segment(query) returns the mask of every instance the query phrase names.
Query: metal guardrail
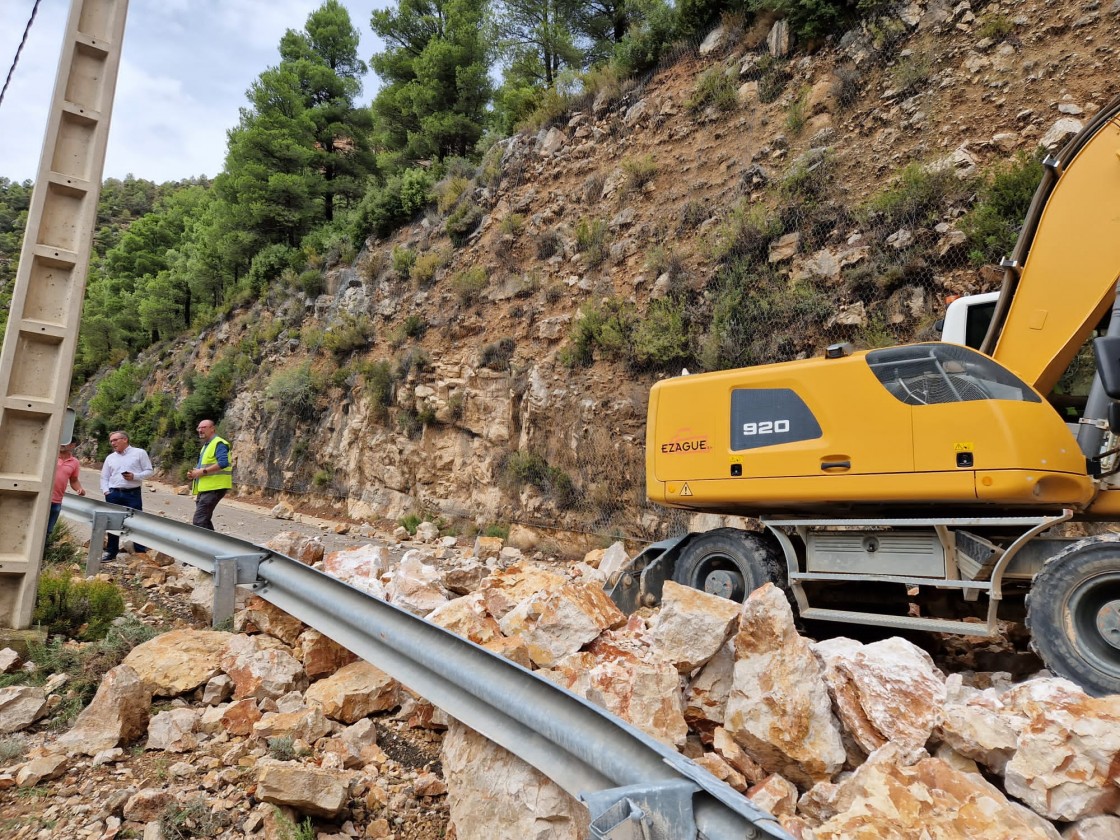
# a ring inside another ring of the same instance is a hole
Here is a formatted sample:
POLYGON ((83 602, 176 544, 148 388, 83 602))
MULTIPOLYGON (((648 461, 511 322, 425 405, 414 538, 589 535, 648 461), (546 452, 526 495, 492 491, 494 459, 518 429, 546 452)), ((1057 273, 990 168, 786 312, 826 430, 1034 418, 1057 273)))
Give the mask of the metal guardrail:
POLYGON ((792 839, 771 816, 687 758, 583 698, 486 649, 295 560, 236 538, 93 499, 64 495, 63 514, 93 526, 87 573, 97 572, 104 531, 112 530, 215 575, 215 621, 232 616, 236 584, 251 585, 253 592, 372 663, 467 726, 531 764, 587 806, 592 820, 592 837, 610 840, 742 840, 749 838, 792 839))

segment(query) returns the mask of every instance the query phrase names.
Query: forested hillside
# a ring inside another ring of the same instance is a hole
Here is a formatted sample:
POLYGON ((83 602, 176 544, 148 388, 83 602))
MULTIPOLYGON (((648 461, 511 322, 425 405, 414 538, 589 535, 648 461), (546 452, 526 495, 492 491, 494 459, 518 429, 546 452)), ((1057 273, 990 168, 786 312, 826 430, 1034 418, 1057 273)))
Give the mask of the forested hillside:
MULTIPOLYGON (((110 427, 128 427, 173 479, 192 451, 194 422, 213 415, 246 458, 237 465, 243 489, 316 494, 357 518, 431 513, 472 522, 558 521, 575 530, 653 534, 665 526, 659 515, 642 511, 641 456, 645 393, 656 376, 794 358, 837 338, 871 346, 928 335, 947 294, 991 288, 996 277, 983 268, 1009 252, 1041 170, 1038 160, 1055 121, 1089 113, 1112 94, 1106 87, 1115 14, 1092 3, 1051 16, 1049 5, 913 3, 904 7, 861 0, 570 3, 401 0, 368 22, 387 47, 369 60, 382 85, 370 104, 361 102, 357 25, 339 3, 329 0, 279 43, 279 63, 262 71, 229 135, 225 169, 211 182, 154 185, 139 178, 105 183, 75 369, 90 457, 110 427)), ((0 285, 9 294, 30 185, 0 181, 0 285)))

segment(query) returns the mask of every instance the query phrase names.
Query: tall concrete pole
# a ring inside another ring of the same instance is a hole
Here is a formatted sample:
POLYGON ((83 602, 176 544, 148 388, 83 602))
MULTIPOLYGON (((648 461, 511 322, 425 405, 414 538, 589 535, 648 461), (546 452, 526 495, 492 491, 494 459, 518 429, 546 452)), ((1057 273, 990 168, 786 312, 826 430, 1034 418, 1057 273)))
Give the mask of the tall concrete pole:
POLYGON ((18 630, 31 626, 55 465, 71 378, 128 4, 127 0, 72 0, 35 184, 0 359, 0 626, 18 630))

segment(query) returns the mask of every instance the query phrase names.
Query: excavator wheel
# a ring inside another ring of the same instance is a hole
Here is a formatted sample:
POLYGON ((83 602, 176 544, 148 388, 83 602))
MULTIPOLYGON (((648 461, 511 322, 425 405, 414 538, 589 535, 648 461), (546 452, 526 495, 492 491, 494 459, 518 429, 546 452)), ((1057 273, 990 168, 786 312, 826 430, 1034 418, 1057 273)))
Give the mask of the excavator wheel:
POLYGON ((1032 636, 1032 646, 1051 670, 1079 684, 1090 694, 1097 696, 1120 692, 1120 535, 1108 535, 1078 541, 1054 556, 1035 578, 1027 599, 1027 624, 1032 636))
POLYGON ((676 561, 673 576, 675 582, 741 603, 754 590, 769 581, 785 588, 785 565, 778 550, 764 535, 731 528, 723 528, 711 531, 694 538, 683 550, 676 561))

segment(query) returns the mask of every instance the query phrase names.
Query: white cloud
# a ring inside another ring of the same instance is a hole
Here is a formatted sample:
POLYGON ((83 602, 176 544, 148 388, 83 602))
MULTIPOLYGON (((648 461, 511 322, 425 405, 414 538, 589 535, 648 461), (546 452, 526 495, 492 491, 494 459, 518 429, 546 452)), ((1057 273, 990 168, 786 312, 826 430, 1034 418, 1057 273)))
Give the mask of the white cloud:
MULTIPOLYGON (((220 172, 225 156, 226 132, 237 124, 239 108, 246 104, 246 91, 263 70, 279 62, 278 44, 286 29, 302 29, 310 13, 322 4, 319 0, 132 0, 129 10, 106 160, 105 177, 122 177, 129 173, 159 182, 203 174, 212 177, 220 172)), ((12 82, 0 107, 0 176, 22 181, 36 176, 67 12, 65 0, 42 0, 12 82)), ((35 0, 1 0, 0 5, 0 74, 6 74, 35 0)), ((365 61, 377 47, 369 25, 371 9, 388 5, 388 0, 343 0, 362 39, 359 56, 365 61)), ((376 87, 372 77, 366 80, 366 100, 376 87)))

